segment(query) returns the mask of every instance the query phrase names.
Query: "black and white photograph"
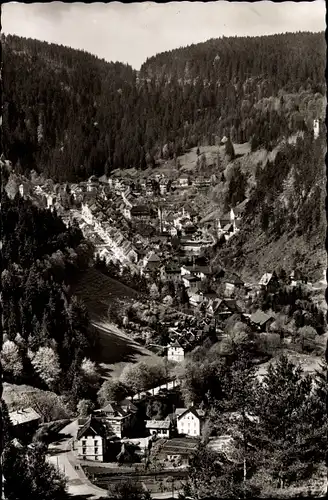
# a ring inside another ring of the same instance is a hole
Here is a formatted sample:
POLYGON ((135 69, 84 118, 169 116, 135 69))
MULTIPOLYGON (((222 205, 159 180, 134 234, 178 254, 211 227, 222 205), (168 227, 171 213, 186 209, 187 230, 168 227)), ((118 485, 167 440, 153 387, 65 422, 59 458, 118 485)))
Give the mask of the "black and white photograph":
POLYGON ((1 491, 3 500, 187 500, 328 498, 327 364, 328 360, 326 214, 327 93, 326 80, 326 1, 292 2, 219 2, 2 3, 1 10, 1 215, 0 219, 1 279, 0 301, 1 491))

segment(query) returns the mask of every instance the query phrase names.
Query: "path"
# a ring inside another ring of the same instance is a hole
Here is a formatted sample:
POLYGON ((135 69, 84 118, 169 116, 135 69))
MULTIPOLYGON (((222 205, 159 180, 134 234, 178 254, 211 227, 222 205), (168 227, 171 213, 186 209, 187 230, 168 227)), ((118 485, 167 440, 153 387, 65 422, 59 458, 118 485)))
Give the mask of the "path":
POLYGON ((83 471, 78 466, 78 461, 71 450, 71 441, 76 436, 77 428, 77 421, 74 421, 62 429, 59 433, 59 440, 49 445, 47 456, 47 460, 63 473, 64 473, 67 478, 67 492, 73 497, 87 498, 89 500, 95 500, 106 496, 107 492, 93 485, 86 477, 83 471))
MULTIPOLYGON (((78 427, 76 420, 66 426, 59 432, 58 441, 51 443, 48 448, 47 456, 47 460, 54 465, 56 469, 61 471, 67 477, 67 491, 71 497, 78 499, 98 500, 107 496, 107 491, 92 484, 79 466, 79 462, 74 454, 71 450, 71 446, 72 440, 76 435, 78 427)), ((151 496, 155 500, 168 500, 172 498, 172 493, 167 492, 155 493, 151 496)), ((173 496, 178 499, 178 492, 173 496)))

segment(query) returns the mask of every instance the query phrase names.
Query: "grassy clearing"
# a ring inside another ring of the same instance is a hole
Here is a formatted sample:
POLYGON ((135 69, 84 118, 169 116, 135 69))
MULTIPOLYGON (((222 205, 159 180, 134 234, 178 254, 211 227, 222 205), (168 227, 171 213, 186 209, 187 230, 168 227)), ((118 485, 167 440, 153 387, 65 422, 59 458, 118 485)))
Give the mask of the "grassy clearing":
POLYGON ((118 379, 124 368, 127 364, 132 364, 141 361, 154 365, 161 359, 150 351, 145 348, 129 337, 117 327, 109 322, 104 321, 102 322, 92 323, 98 332, 100 348, 96 358, 102 368, 104 378, 113 377, 118 379))
POLYGON ((111 278, 105 275, 93 268, 90 268, 84 272, 79 276, 75 285, 72 290, 72 292, 82 299, 88 308, 89 314, 92 320, 102 320, 107 319, 108 306, 114 302, 119 307, 119 302, 131 302, 139 296, 138 292, 111 278))
POLYGON ((92 323, 97 332, 99 341, 99 348, 93 357, 99 362, 104 378, 113 377, 119 377, 125 366, 130 363, 135 363, 141 360, 152 364, 156 364, 160 358, 142 346, 132 339, 121 330, 109 321, 107 314, 109 305, 114 303, 119 311, 123 304, 132 303, 137 299, 140 298, 140 294, 134 290, 117 281, 106 276, 92 267, 81 275, 72 291, 84 301, 88 310, 90 317, 92 323))

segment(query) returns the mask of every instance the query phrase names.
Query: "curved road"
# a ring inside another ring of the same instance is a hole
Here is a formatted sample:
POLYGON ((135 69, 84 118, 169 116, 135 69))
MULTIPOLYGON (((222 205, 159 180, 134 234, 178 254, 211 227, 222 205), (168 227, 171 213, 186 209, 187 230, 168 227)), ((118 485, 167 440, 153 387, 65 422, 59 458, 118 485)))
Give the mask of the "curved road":
POLYGON ((59 433, 59 441, 50 444, 48 449, 47 460, 51 463, 67 477, 67 492, 73 497, 88 498, 88 500, 94 500, 102 497, 106 497, 107 492, 95 486, 88 480, 83 471, 78 465, 79 463, 71 450, 72 439, 76 436, 77 428, 77 421, 74 421, 62 429, 59 433))
MULTIPOLYGON (((47 459, 52 464, 66 476, 67 480, 67 491, 72 498, 80 499, 97 500, 107 497, 107 491, 92 484, 79 466, 79 462, 74 454, 71 450, 71 444, 77 433, 77 421, 74 421, 63 428, 59 433, 59 440, 50 444, 48 448, 47 459)), ((171 493, 166 492, 164 493, 157 493, 151 496, 155 500, 168 500, 173 498, 171 493)), ((178 493, 174 493, 174 498, 178 498, 178 493)))

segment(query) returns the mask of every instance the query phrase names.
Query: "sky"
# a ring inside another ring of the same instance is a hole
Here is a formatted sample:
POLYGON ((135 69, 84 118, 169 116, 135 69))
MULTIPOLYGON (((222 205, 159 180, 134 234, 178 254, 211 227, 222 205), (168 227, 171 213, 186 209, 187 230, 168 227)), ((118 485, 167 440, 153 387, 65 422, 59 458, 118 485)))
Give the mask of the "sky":
POLYGON ((242 2, 229 2, 220 0, 216 2, 170 2, 162 5, 150 2, 126 4, 117 2, 84 4, 79 2, 68 4, 60 2, 24 4, 11 2, 2 5, 2 30, 4 34, 14 34, 69 46, 76 49, 83 49, 109 61, 118 61, 129 64, 138 70, 146 58, 161 52, 223 36, 253 36, 287 32, 306 31, 316 32, 326 30, 325 17, 326 9, 324 0, 317 0, 310 2, 287 2, 278 3, 262 1, 252 3, 242 2))

